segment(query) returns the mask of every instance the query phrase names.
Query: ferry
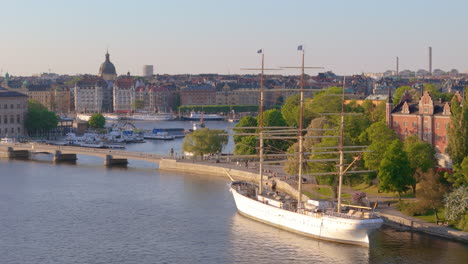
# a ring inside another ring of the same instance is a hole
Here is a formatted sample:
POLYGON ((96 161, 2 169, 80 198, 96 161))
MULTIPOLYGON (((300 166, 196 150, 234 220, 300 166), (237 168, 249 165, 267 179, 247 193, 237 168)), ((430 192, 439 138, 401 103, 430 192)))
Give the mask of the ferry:
POLYGON ((199 120, 212 121, 216 121, 223 120, 224 118, 224 117, 218 114, 207 114, 201 113, 191 112, 189 116, 183 116, 182 119, 185 120, 197 121, 199 120))
POLYGON ((130 120, 143 121, 170 121, 175 119, 174 115, 171 113, 158 113, 154 114, 146 113, 141 113, 137 114, 133 114, 132 116, 128 116, 129 121, 130 120))

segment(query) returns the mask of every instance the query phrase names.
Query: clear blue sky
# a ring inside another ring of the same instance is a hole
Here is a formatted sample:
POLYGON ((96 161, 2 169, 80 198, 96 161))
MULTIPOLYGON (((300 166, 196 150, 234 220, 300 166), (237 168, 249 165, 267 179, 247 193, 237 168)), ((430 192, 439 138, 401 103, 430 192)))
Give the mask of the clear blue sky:
POLYGON ((427 68, 428 46, 433 46, 433 68, 448 70, 455 68, 463 72, 468 71, 468 0, 393 0, 389 1, 371 0, 230 0, 170 0, 162 1, 140 0, 127 1, 115 0, 13 0, 0 0, 1 11, 0 22, 0 67, 14 75, 29 75, 50 70, 62 74, 97 73, 107 47, 119 75, 129 71, 134 74, 141 74, 142 64, 154 64, 156 73, 241 73, 240 68, 257 66, 259 57, 255 52, 262 47, 265 51, 266 64, 273 67, 299 64, 299 54, 296 50, 298 43, 306 46, 306 64, 313 66, 322 66, 337 73, 344 74, 367 72, 379 72, 394 68, 395 56, 400 56, 400 70, 427 68))

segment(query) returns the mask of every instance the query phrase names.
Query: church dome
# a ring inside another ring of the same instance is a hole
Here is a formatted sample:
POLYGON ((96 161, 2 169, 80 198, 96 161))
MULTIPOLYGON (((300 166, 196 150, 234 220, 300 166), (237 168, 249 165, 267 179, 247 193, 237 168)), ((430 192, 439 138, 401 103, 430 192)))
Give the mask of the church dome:
POLYGON ((111 63, 109 58, 110 56, 108 52, 106 54, 106 58, 105 62, 102 63, 99 70, 99 74, 101 77, 106 74, 109 75, 117 75, 116 72, 115 66, 111 63))

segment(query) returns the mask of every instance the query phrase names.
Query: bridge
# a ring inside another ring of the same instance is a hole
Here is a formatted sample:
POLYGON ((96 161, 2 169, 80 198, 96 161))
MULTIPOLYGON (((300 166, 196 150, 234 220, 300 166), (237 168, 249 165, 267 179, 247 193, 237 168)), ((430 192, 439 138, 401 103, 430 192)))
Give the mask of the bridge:
POLYGON ((104 165, 125 165, 128 163, 128 159, 145 161, 159 164, 162 159, 170 159, 170 156, 151 153, 137 152, 121 150, 109 149, 92 148, 68 146, 51 145, 39 143, 14 143, 6 144, 2 143, 0 146, 0 157, 15 158, 29 158, 32 154, 45 153, 49 153, 54 155, 54 161, 77 161, 77 154, 100 157, 104 159, 104 165))

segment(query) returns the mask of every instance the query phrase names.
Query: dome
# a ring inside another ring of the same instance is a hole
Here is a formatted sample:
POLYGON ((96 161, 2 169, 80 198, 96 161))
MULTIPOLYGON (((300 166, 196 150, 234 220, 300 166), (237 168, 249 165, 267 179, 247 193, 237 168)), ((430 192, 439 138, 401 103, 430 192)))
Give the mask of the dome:
POLYGON ((116 72, 115 66, 110 61, 109 57, 109 53, 106 53, 106 58, 105 62, 102 63, 99 70, 99 74, 101 77, 105 74, 112 75, 117 75, 116 72))

